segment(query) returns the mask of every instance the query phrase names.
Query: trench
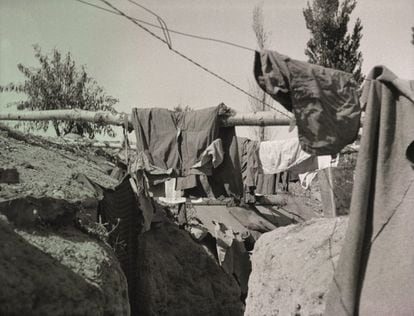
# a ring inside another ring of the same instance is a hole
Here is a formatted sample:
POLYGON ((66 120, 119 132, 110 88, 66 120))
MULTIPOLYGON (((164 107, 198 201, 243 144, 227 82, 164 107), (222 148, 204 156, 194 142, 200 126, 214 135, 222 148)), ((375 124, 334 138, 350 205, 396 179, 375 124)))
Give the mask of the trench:
POLYGON ((275 217, 278 223, 276 227, 253 207, 228 207, 224 205, 197 205, 197 221, 206 223, 215 216, 219 216, 223 222, 229 223, 229 219, 233 218, 233 229, 238 225, 251 226, 243 231, 248 233, 241 242, 234 239, 230 247, 226 248, 225 260, 220 265, 218 246, 222 241, 210 229, 200 238, 199 225, 189 225, 189 217, 194 211, 194 206, 187 204, 167 207, 152 199, 150 203, 155 210, 150 229, 144 232, 144 210, 139 207, 134 193, 129 184, 128 177, 124 179, 116 189, 105 191, 98 207, 98 216, 110 232, 109 242, 113 248, 127 279, 131 315, 243 315, 248 288, 247 284, 251 270, 250 255, 256 239, 263 233, 274 229, 279 226, 289 225, 301 220, 290 215, 267 210, 268 217, 271 213, 275 224, 275 217))

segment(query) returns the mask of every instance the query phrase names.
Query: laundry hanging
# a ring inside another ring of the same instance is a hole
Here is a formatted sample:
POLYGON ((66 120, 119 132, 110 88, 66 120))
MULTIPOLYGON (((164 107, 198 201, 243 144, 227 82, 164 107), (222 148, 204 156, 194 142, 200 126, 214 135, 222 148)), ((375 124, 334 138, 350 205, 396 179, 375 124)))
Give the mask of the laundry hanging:
POLYGON ((255 54, 254 73, 256 80, 260 87, 274 99, 280 103, 288 110, 294 113, 298 129, 299 139, 303 150, 314 155, 332 155, 338 153, 342 148, 351 143, 356 139, 360 125, 360 115, 361 111, 358 99, 357 89, 358 87, 351 74, 292 59, 275 51, 264 50, 255 54))
POLYGON ((240 199, 242 195, 242 184, 240 170, 240 164, 237 154, 238 150, 234 127, 219 127, 219 115, 230 110, 221 104, 217 107, 185 112, 175 112, 165 109, 133 109, 132 116, 132 121, 137 139, 137 155, 131 166, 131 171, 144 170, 150 186, 154 186, 171 178, 177 178, 176 189, 187 191, 188 195, 217 197, 224 196, 232 196, 240 199))
POLYGON ((192 174, 211 174, 212 165, 211 161, 215 159, 216 167, 219 163, 218 159, 224 155, 220 143, 211 146, 218 136, 218 114, 220 106, 196 111, 182 112, 175 112, 165 109, 138 109, 134 108, 132 112, 132 122, 135 132, 137 140, 137 148, 138 158, 134 167, 136 169, 145 169, 149 174, 170 176, 174 177, 181 176, 186 176, 192 174))
POLYGON ((302 149, 297 138, 289 138, 291 139, 282 140, 264 141, 260 143, 259 150, 259 156, 264 175, 265 174, 275 174, 284 171, 288 170, 293 167, 310 158, 312 156, 304 151, 302 149))

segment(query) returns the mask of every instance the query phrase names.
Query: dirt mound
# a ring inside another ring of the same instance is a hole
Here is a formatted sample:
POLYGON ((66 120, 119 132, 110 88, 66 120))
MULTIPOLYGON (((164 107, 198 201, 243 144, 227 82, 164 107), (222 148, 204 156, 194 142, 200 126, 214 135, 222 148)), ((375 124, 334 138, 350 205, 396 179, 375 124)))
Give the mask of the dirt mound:
POLYGON ((302 224, 286 226, 264 234, 260 237, 255 246, 252 258, 252 271, 249 281, 249 291, 246 303, 246 310, 245 315, 322 315, 324 308, 324 298, 332 278, 335 264, 340 252, 348 221, 347 216, 327 219, 315 219, 302 224))
MULTIPOLYGON (((0 127, 0 164, 4 168, 16 168, 20 179, 19 183, 0 184, 0 210, 13 225, 3 221, 0 227, 0 238, 8 241, 0 246, 0 284, 4 285, 0 291, 0 315, 128 315, 130 307, 125 277, 111 249, 73 226, 75 216, 82 219, 82 229, 86 231, 96 219, 97 197, 95 190, 80 180, 78 175, 83 175, 105 188, 116 186, 119 181, 108 176, 107 167, 111 165, 104 156, 97 154, 90 148, 78 148, 54 143, 40 137, 17 134, 13 131, 5 130, 0 127)), ((138 306, 140 315, 242 315, 244 307, 240 299, 240 287, 232 276, 225 273, 218 265, 215 257, 191 238, 188 232, 181 230, 173 224, 166 222, 139 237, 138 262, 137 269, 139 276, 137 297, 132 298, 138 306)))
POLYGON ((192 240, 187 232, 179 229, 173 224, 165 222, 161 225, 143 234, 139 240, 138 263, 139 278, 138 287, 138 301, 139 315, 180 315, 184 316, 201 315, 206 316, 229 315, 243 315, 243 305, 240 299, 240 289, 234 278, 223 271, 218 265, 214 257, 206 248, 192 240))
MULTIPOLYGON (((0 315, 129 315, 129 307, 126 280, 115 257, 109 247, 83 233, 71 225, 57 226, 54 222, 43 219, 30 227, 30 222, 25 221, 23 225, 12 223, 4 215, 0 215, 0 237, 2 241, 0 245, 0 315)), ((21 211, 17 208, 11 210, 10 214, 21 211)))
POLYGON ((104 156, 98 154, 89 148, 83 148, 66 145, 59 145, 51 142, 46 139, 28 134, 21 135, 21 133, 5 129, 5 127, 0 125, 0 165, 3 169, 16 168, 19 174, 20 183, 10 184, 0 183, 0 198, 12 198, 22 195, 30 195, 36 197, 51 197, 69 200, 83 200, 94 197, 94 193, 76 180, 77 174, 83 174, 97 183, 105 187, 110 187, 117 184, 116 179, 110 177, 107 173, 108 169, 111 165, 104 156))

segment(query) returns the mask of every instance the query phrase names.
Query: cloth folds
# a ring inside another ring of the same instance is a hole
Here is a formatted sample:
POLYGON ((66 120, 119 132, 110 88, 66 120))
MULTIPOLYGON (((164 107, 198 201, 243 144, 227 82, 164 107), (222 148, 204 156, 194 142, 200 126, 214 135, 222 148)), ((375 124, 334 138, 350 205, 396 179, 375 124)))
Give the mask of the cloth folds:
POLYGON ((218 115, 229 110, 221 103, 219 106, 196 111, 182 112, 173 112, 166 109, 133 109, 132 116, 132 121, 137 140, 137 154, 130 169, 133 173, 144 169, 150 190, 158 184, 177 177, 176 190, 188 190, 186 196, 208 197, 233 196, 240 199, 243 192, 237 143, 234 127, 219 127, 218 115))
POLYGON ((190 175, 186 177, 177 178, 177 190, 184 190, 185 196, 190 197, 209 197, 213 198, 228 197, 233 197, 240 200, 243 195, 243 186, 240 163, 238 145, 234 127, 220 127, 218 137, 220 140, 221 138, 224 155, 223 161, 217 168, 213 168, 211 175, 190 175))
POLYGON ((327 297, 325 315, 411 315, 414 311, 414 249, 411 244, 414 239, 414 170, 409 151, 414 139, 414 81, 404 81, 398 78, 385 67, 375 67, 369 75, 363 89, 362 102, 366 109, 363 131, 356 169, 356 177, 353 189, 349 223, 342 251, 334 274, 334 278, 327 297))
POLYGON ((170 176, 186 176, 192 174, 207 174, 211 175, 211 170, 213 162, 217 166, 223 155, 221 146, 219 141, 212 145, 218 136, 218 114, 221 106, 201 110, 185 112, 175 112, 165 109, 138 109, 134 108, 132 112, 132 121, 137 140, 137 149, 138 155, 135 169, 144 169, 151 174, 162 174, 170 176))
POLYGON ((299 137, 302 149, 311 154, 320 155, 336 154, 346 145, 352 143, 357 137, 360 124, 360 108, 358 100, 357 85, 354 81, 351 74, 295 60, 274 51, 263 50, 262 52, 256 52, 255 58, 254 73, 257 82, 261 88, 288 110, 294 113, 298 129, 299 137))
POLYGON ((274 174, 282 172, 288 170, 294 166, 299 164, 305 160, 311 157, 311 155, 302 150, 297 138, 292 138, 285 140, 265 141, 260 143, 259 155, 264 174, 274 174))

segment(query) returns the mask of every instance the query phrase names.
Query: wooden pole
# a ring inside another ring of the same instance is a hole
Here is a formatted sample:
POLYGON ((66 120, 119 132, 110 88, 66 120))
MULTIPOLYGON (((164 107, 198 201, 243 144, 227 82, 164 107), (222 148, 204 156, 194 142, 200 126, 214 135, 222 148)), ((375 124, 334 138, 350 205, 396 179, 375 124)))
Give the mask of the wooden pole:
POLYGON ((128 114, 121 113, 117 114, 113 114, 109 112, 97 111, 98 112, 75 109, 72 110, 57 110, 35 111, 18 111, 11 113, 0 113, 0 120, 7 120, 30 121, 34 120, 36 121, 59 120, 66 120, 83 122, 98 123, 110 125, 124 125, 125 115, 128 114))
MULTIPOLYGON (((72 110, 58 110, 36 111, 18 111, 11 113, 0 113, 0 120, 36 121, 55 120, 64 120, 97 123, 108 125, 116 125, 120 126, 124 125, 126 115, 131 128, 132 127, 130 114, 122 113, 113 114, 109 112, 97 111, 99 112, 74 109, 72 110)), ((259 111, 261 112, 243 113, 238 113, 233 116, 221 116, 221 125, 226 127, 231 126, 289 126, 290 122, 290 118, 280 118, 277 113, 269 111, 259 111)))

